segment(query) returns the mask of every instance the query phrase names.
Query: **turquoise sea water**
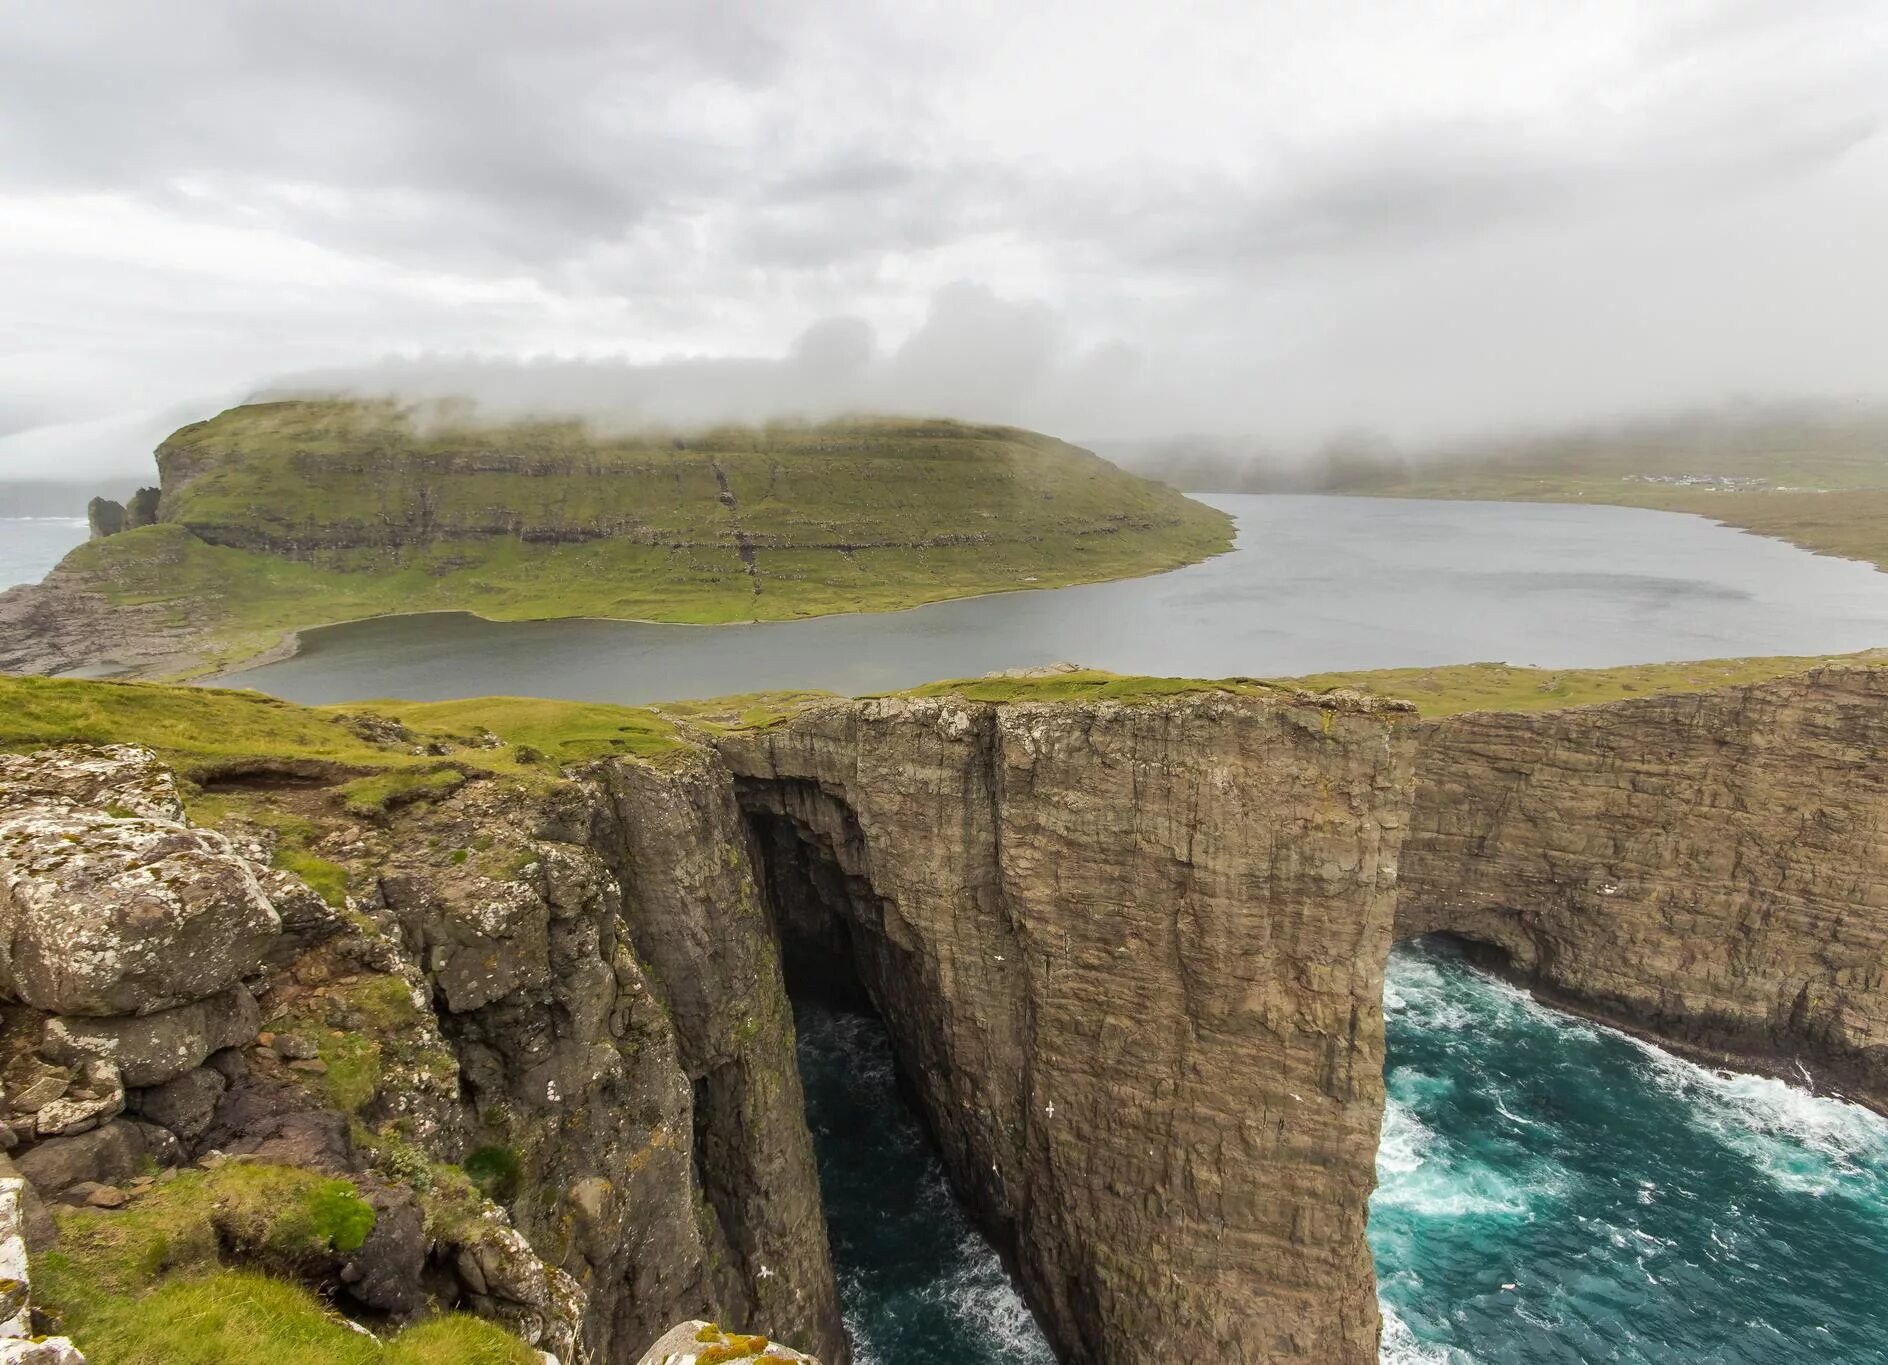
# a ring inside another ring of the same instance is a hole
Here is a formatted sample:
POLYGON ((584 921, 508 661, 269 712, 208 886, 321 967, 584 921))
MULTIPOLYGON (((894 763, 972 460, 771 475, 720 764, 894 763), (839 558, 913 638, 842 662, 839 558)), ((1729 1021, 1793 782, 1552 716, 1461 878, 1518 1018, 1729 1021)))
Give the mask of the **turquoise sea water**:
POLYGON ((1574 1365, 1587 1362, 1735 1365, 1888 1362, 1888 1122, 1864 1109, 1765 1078, 1715 1072, 1545 1008, 1438 947, 1418 946, 1394 954, 1386 992, 1389 1096, 1370 1226, 1386 1317, 1384 1361, 1405 1365, 1574 1365))
MULTIPOLYGON (((1768 1079, 1713 1073, 1621 1035, 1548 1010, 1437 946, 1400 947, 1392 958, 1386 994, 1389 1100, 1370 1230, 1385 1314, 1384 1365, 1783 1365, 1888 1363, 1888 1122, 1862 1109, 1768 1079)), ((1053 1357, 995 1257, 954 1202, 920 1128, 896 1095, 890 1045, 876 1019, 798 1006, 801 1059, 848 1320, 863 1365, 1049 1365, 1053 1357)))

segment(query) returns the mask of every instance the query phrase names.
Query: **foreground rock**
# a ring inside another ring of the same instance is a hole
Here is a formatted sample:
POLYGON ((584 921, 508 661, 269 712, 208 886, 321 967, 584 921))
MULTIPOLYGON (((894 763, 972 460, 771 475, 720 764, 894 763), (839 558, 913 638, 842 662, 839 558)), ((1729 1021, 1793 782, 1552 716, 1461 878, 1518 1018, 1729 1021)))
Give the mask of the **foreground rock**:
POLYGON ((727 1332, 714 1324, 698 1320, 679 1324, 653 1345, 637 1365, 737 1365, 741 1362, 776 1360, 818 1365, 817 1359, 759 1337, 727 1332))
POLYGON ((258 877, 263 870, 237 854, 223 835, 186 826, 167 780, 153 773, 153 757, 140 751, 106 749, 0 759, 0 921, 0 994, 57 1014, 85 1016, 141 1015, 174 1009, 227 990, 255 967, 283 926, 258 877))
POLYGON ((0 1365, 85 1365, 84 1358, 67 1337, 39 1337, 33 1330, 31 1279, 28 1254, 27 1201, 32 1197, 24 1179, 13 1175, 0 1175, 0 1365))

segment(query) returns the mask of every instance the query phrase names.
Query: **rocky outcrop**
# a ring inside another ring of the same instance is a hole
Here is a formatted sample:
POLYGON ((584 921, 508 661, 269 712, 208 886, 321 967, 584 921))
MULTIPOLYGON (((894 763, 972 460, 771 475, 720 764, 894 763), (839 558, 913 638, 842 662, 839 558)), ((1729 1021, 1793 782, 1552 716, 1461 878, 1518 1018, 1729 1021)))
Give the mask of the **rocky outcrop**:
POLYGON ((637 1365, 741 1365, 745 1362, 770 1361, 800 1362, 804 1365, 820 1365, 817 1360, 762 1337, 727 1332, 715 1324, 697 1320, 679 1324, 657 1341, 641 1359, 637 1365))
POLYGON ((470 1105, 458 1154, 503 1153, 515 1166, 510 1211, 522 1233, 586 1288, 585 1347, 599 1361, 623 1361, 675 1319, 711 1312, 763 1325, 771 1335, 813 1346, 834 1363, 847 1358, 778 966, 743 851, 743 831, 730 784, 701 757, 663 771, 632 762, 602 765, 588 777, 535 797, 479 784, 396 827, 378 870, 378 896, 424 964, 470 1105))
POLYGON ((1378 1331, 1373 1271, 1363 1231, 1383 1095, 1381 988, 1411 759, 1400 710, 1351 698, 1273 700, 1209 694, 1141 705, 1003 705, 903 698, 826 707, 719 745, 755 823, 777 914, 793 949, 857 976, 883 1016, 956 1185, 1018 1264, 1024 1289, 1064 1360, 1079 1365, 1174 1360, 1374 1362, 1378 1331))
POLYGON ((1444 931, 1497 949, 1507 969, 1551 999, 1704 1055, 1783 1070, 1888 1106, 1888 770, 1888 669, 1828 667, 1767 683, 1536 714, 1480 713, 1426 724, 1421 742, 1415 800, 1402 863, 1396 932, 1405 937, 1444 931))
POLYGON ((33 1329, 27 1223, 27 1201, 31 1196, 26 1181, 17 1175, 0 1175, 0 1365, 86 1365, 83 1357, 68 1338, 38 1336, 33 1329))
POLYGON ((122 749, 48 765, 26 756, 0 759, 0 960, 0 994, 57 1014, 88 1016, 140 1015, 168 1011, 227 990, 252 968, 283 926, 252 864, 234 853, 224 836, 184 825, 173 791, 148 754, 122 749), (98 790, 82 789, 96 775, 98 790))

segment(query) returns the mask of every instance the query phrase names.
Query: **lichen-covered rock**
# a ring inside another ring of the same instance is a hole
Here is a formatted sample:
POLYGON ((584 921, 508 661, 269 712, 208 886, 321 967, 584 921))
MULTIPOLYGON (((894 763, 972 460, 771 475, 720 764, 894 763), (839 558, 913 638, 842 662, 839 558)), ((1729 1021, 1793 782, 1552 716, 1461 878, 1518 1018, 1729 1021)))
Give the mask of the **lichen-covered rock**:
POLYGON ((81 746, 73 745, 24 754, 0 754, 0 812, 15 806, 46 804, 48 800, 173 823, 182 823, 186 817, 173 774, 152 751, 135 745, 81 746))
POLYGON ((28 1201, 32 1192, 18 1175, 0 1174, 0 1365, 86 1365, 84 1360, 67 1337, 32 1339, 32 1323, 30 1268, 28 1253, 28 1201))
POLYGON ((39 1107, 34 1116, 34 1131, 41 1137, 78 1134, 92 1130, 123 1111, 126 1104, 125 1090, 117 1068, 112 1062, 101 1059, 88 1059, 81 1064, 78 1075, 61 1097, 39 1107))
POLYGON ((716 1324, 697 1320, 677 1324, 645 1353, 637 1365, 737 1365, 741 1362, 774 1360, 819 1365, 817 1359, 768 1340, 764 1337, 725 1331, 716 1324))
POLYGON ((89 1016, 141 1015, 169 1009, 216 994, 257 969, 282 923, 258 881, 259 868, 236 854, 222 835, 189 827, 170 815, 162 783, 152 783, 150 755, 141 750, 58 749, 10 761, 0 779, 8 798, 0 811, 0 994, 57 1014, 89 1016))
POLYGON ((86 1365, 85 1359, 68 1337, 52 1337, 39 1339, 0 1339, 0 1365, 86 1365))
POLYGON ((126 1086, 136 1088, 158 1086, 202 1064, 213 1051, 249 1044, 260 1026, 259 1011, 251 994, 240 984, 209 998, 153 1014, 118 1018, 52 1017, 46 1023, 38 1051, 54 1062, 73 1063, 92 1058, 108 1060, 116 1065, 126 1086))

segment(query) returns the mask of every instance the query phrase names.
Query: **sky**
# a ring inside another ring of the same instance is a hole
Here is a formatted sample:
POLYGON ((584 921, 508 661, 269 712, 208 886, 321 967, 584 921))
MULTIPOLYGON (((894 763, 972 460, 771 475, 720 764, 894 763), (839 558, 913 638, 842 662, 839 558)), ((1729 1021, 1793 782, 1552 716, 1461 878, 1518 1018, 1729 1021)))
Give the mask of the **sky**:
POLYGON ((1027 424, 1075 439, 1155 439, 1189 432, 1282 446, 1362 432, 1403 444, 1744 398, 1882 397, 1888 372, 1888 0, 1382 0, 1026 0, 674 0, 493 2, 10 0, 0 12, 0 478, 139 469, 167 430, 285 381, 424 393, 476 383, 496 401, 624 408, 666 420, 875 408, 1027 424))

